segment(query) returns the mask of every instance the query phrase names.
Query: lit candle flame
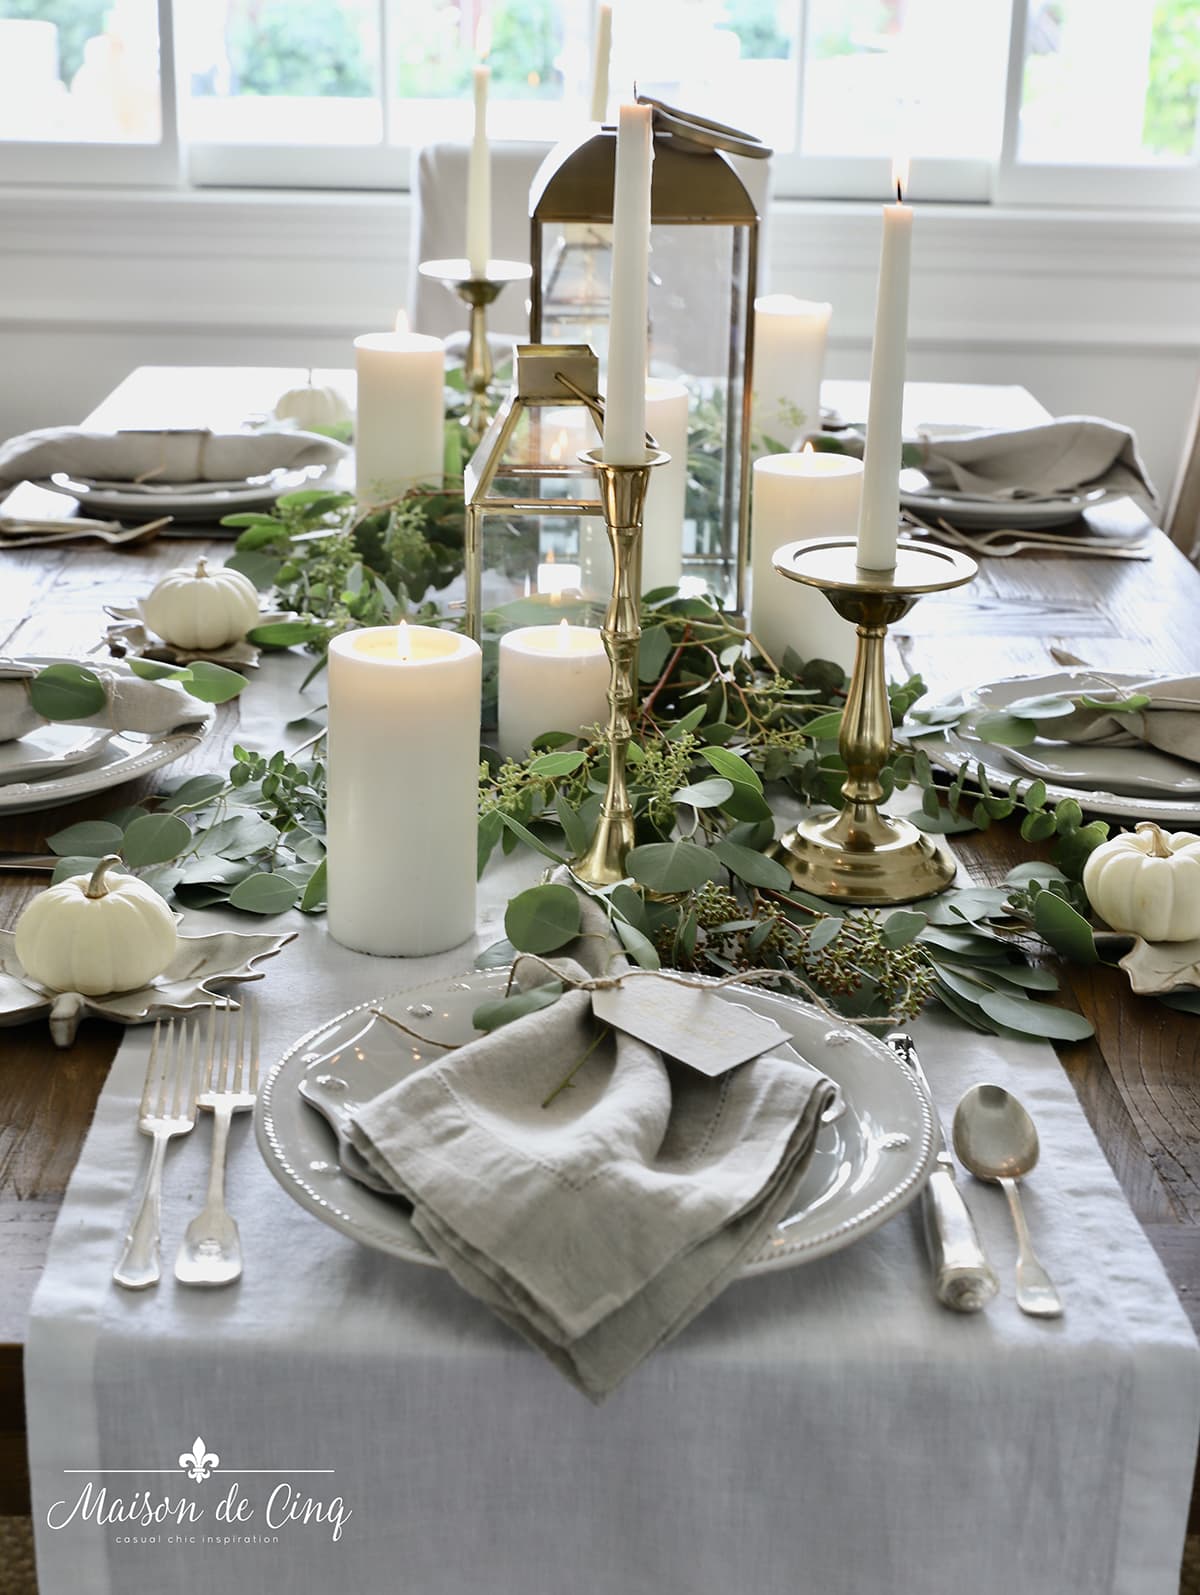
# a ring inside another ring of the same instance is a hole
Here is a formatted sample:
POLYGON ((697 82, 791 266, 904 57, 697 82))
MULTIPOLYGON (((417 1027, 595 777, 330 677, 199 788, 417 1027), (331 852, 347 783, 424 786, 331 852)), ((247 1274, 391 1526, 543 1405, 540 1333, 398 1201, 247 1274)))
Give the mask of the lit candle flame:
POLYGON ((480 16, 475 35, 475 51, 477 59, 481 62, 486 61, 492 46, 493 26, 490 14, 485 14, 480 16))
POLYGON ((410 641, 408 623, 402 619, 397 630, 397 654, 401 661, 407 662, 410 657, 410 641))
POLYGON ((569 439, 567 431, 563 427, 550 447, 549 453, 551 461, 557 463, 562 462, 569 439))
POLYGON ((394 324, 394 332, 402 334, 407 334, 410 330, 410 322, 406 311, 402 306, 396 313, 394 324))
POLYGON ((909 187, 910 167, 910 158, 906 155, 897 155, 893 157, 892 170, 892 185, 895 190, 897 203, 904 203, 904 191, 909 187))
POLYGON ((814 447, 812 441, 808 439, 805 443, 801 452, 806 455, 812 455, 814 452, 814 447))
POLYGON ((569 642, 569 628, 567 619, 565 617, 560 621, 557 636, 558 652, 563 653, 568 652, 569 642))

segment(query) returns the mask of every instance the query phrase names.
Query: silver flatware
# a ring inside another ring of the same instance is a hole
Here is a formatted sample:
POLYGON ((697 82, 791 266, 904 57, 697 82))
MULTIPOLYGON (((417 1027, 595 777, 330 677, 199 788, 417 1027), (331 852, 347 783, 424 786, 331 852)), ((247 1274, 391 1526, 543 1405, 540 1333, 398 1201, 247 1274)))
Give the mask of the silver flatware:
MULTIPOLYGON (((935 1105, 935 1165, 922 1192, 921 1203, 926 1245, 933 1271, 935 1295, 942 1305, 956 1312, 971 1313, 979 1311, 998 1293, 998 1280, 980 1240, 972 1216, 957 1185, 955 1167, 935 1105)), ((933 1103, 933 1097, 912 1037, 900 1031, 887 1035, 886 1042, 914 1075, 933 1103)))
POLYGON ((0 872, 52 872, 59 861, 58 856, 52 854, 22 853, 0 853, 0 872))
POLYGON ((1046 1270, 1034 1252, 1016 1182, 1036 1166, 1040 1147, 1034 1122, 1019 1100, 1005 1089, 990 1083, 972 1087, 957 1104, 952 1131, 955 1150, 962 1164, 979 1179, 1000 1184, 1007 1198, 1018 1241, 1016 1277, 1018 1308, 1034 1317, 1059 1317, 1063 1311, 1061 1300, 1046 1270))
POLYGON ((151 1154, 138 1207, 112 1277, 123 1288, 137 1290, 155 1285, 160 1278, 159 1255, 161 1212, 161 1186, 167 1142, 193 1129, 200 1064, 199 1027, 170 1019, 165 1028, 160 1020, 155 1026, 138 1118, 138 1130, 152 1138, 151 1154))
POLYGON ((181 1283, 200 1286, 218 1286, 236 1281, 244 1269, 238 1226, 225 1205, 224 1188, 228 1137, 233 1114, 251 1109, 257 1097, 259 1066, 258 1016, 256 1008, 247 997, 238 1011, 235 1030, 230 1009, 225 1007, 219 1043, 215 1007, 210 1008, 206 1065, 196 1106, 214 1114, 210 1174, 205 1206, 189 1224, 175 1260, 175 1276, 181 1283), (247 1039, 247 1011, 251 1017, 247 1039))

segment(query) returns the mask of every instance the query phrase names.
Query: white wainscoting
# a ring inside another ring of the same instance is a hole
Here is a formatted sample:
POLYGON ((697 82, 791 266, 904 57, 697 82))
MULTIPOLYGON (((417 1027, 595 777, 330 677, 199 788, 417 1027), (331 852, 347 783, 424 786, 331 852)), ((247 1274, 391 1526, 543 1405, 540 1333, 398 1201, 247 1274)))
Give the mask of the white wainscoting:
MULTIPOLYGON (((349 365, 351 339, 358 331, 388 326, 406 294, 411 214, 407 195, 211 190, 171 192, 0 189, 0 437, 28 428, 77 420, 134 365, 146 363, 349 365)), ((1088 412, 1112 417, 1137 429, 1150 470, 1165 498, 1175 471, 1200 369, 1200 216, 1000 210, 942 205, 918 209, 909 364, 913 379, 1024 383, 1055 413, 1088 412)), ((828 374, 844 378, 867 375, 879 233, 878 208, 861 204, 781 202, 770 219, 769 286, 835 304, 828 374)))

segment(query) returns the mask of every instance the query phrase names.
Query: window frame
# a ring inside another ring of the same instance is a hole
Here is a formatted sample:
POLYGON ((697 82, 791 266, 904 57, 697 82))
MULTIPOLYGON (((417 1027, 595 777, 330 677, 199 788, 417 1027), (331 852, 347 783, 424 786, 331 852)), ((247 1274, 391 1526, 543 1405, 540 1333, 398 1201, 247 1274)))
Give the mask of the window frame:
MULTIPOLYGON (((157 0, 162 135, 155 145, 110 142, 0 141, 0 184, 25 185, 91 184, 124 187, 199 189, 265 187, 298 191, 324 189, 406 191, 410 186, 415 146, 389 143, 396 103, 384 91, 396 0, 378 0, 381 140, 370 144, 305 144, 181 139, 179 65, 176 59, 173 0, 157 0)), ((997 157, 922 157, 915 163, 913 196, 919 200, 1013 207, 1192 210, 1200 208, 1200 159, 1168 166, 1057 164, 1023 161, 1018 154, 1029 0, 1007 0, 1011 8, 1002 139, 997 157)), ((804 115, 805 68, 812 17, 811 0, 798 0, 797 46, 791 59, 795 108, 794 147, 773 157, 773 192, 777 198, 820 201, 877 199, 889 190, 890 157, 807 155, 799 147, 804 115)), ((589 0, 593 27, 599 0, 589 0)), ((571 118, 563 116, 560 132, 567 133, 571 118)))

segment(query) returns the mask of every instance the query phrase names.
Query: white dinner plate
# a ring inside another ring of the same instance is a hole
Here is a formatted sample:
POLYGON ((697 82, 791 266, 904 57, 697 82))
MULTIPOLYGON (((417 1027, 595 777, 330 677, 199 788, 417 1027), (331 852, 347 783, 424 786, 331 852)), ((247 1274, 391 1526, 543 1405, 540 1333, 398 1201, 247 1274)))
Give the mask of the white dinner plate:
MULTIPOLYGON (((1186 764, 1150 748, 1134 747, 1115 749, 1038 742, 1024 749, 1009 749, 981 741, 973 732, 970 712, 941 739, 923 737, 920 742, 934 765, 956 773, 965 759, 981 762, 991 785, 1006 788, 1016 776, 1026 785, 1035 775, 1046 781, 1048 798, 1053 804, 1072 797, 1091 813, 1129 820, 1151 820, 1188 826, 1200 824, 1200 795, 1186 795, 1195 774, 1186 764), (1073 779, 1057 779, 1034 766, 1057 764, 1073 779), (1113 790, 1113 770, 1120 767, 1124 791, 1113 790)), ((1144 681, 1145 675, 1104 671, 1102 677, 1083 666, 1040 675, 1008 678, 975 688, 969 696, 980 712, 1006 709, 1015 700, 1033 696, 1076 696, 1100 685, 1131 689, 1144 681)), ((932 702, 950 702, 961 696, 956 693, 932 702)))
MULTIPOLYGON (((449 978, 349 1010, 301 1037, 269 1072, 255 1107, 256 1134, 265 1162, 286 1191, 313 1215, 364 1245, 413 1263, 441 1266, 411 1224, 409 1206, 398 1198, 377 1194, 344 1171, 332 1123, 430 1060, 445 1056, 444 1046, 422 1046, 375 1014, 379 1008, 432 1042, 460 1044, 478 1037, 471 1018, 478 1003, 503 991, 509 974, 501 969, 449 978)), ((728 990, 729 999, 778 1021, 791 1034, 800 1053, 840 1087, 845 1109, 834 1122, 823 1124, 789 1216, 782 1220, 744 1271, 750 1273, 791 1266, 836 1251, 879 1226, 910 1203, 920 1191, 934 1157, 933 1122, 929 1100, 904 1065, 879 1039, 853 1027, 838 1027, 816 1008, 788 997, 747 987, 728 990)))
POLYGON ((252 478, 235 487, 220 487, 214 492, 208 483, 165 485, 151 493, 132 485, 125 488, 90 484, 60 472, 36 485, 72 496, 91 515, 129 521, 147 520, 169 515, 176 520, 216 522, 228 514, 269 508, 280 495, 319 484, 331 473, 337 461, 292 469, 278 469, 264 476, 252 478))
POLYGON ((110 729, 57 723, 40 725, 17 739, 0 744, 0 787, 19 780, 32 780, 78 765, 95 757, 114 734, 110 729))
POLYGON ((1043 499, 1029 498, 999 501, 987 498, 976 499, 956 494, 943 494, 930 487, 923 473, 914 467, 900 472, 900 505, 936 528, 939 518, 965 530, 1005 528, 1030 531, 1065 525, 1077 519, 1087 510, 1094 509, 1120 495, 1101 489, 1064 498, 1043 499))

